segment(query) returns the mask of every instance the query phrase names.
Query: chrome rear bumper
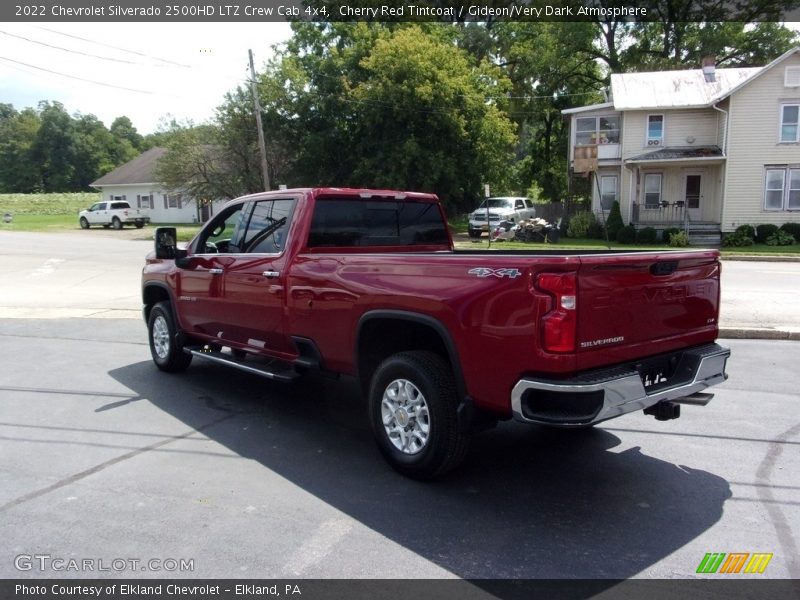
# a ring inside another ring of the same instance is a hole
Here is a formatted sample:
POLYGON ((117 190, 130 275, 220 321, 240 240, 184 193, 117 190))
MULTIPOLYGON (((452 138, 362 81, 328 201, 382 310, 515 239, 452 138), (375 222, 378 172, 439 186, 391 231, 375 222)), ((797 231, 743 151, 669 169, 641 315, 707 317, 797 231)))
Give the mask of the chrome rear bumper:
POLYGON ((725 368, 731 351, 715 343, 671 354, 667 358, 677 361, 673 373, 657 382, 649 381, 645 387, 646 374, 642 373, 641 365, 631 365, 588 372, 570 380, 552 380, 523 378, 513 388, 511 398, 513 416, 517 421, 564 426, 583 426, 593 424, 652 406, 663 401, 675 401, 702 391, 727 379, 725 368))

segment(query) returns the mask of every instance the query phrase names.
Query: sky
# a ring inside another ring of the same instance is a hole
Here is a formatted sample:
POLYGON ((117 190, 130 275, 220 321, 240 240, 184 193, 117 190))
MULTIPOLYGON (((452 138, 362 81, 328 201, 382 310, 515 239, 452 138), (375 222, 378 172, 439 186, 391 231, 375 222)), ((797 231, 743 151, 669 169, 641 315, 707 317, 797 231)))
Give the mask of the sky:
POLYGON ((118 116, 128 116, 141 135, 158 131, 160 120, 170 115, 180 120, 190 119, 196 124, 210 119, 227 92, 246 82, 249 75, 248 49, 253 49, 256 70, 273 55, 272 45, 290 39, 291 33, 288 23, 0 23, 0 103, 11 103, 17 110, 36 106, 41 99, 61 102, 69 113, 94 114, 109 127, 118 116))
MULTIPOLYGON (((41 99, 61 102, 69 113, 93 114, 109 126, 117 116, 128 116, 141 135, 157 131, 163 118, 170 116, 199 124, 211 118, 227 92, 244 83, 249 74, 247 49, 254 50, 256 70, 273 55, 272 45, 290 39, 292 31, 286 23, 0 23, 0 103, 10 103, 17 109, 36 106, 41 99)), ((800 23, 786 23, 789 27, 800 30, 800 23)))

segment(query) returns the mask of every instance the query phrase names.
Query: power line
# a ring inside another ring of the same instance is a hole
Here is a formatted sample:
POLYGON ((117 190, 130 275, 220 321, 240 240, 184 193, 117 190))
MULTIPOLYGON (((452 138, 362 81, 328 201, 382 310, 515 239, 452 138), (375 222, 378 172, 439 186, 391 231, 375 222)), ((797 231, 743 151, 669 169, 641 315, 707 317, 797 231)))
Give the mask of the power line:
POLYGON ((38 70, 64 77, 110 88, 120 89, 126 91, 151 95, 154 95, 154 92, 146 90, 142 90, 124 87, 79 77, 66 74, 55 71, 6 57, 0 56, 0 59, 5 61, 21 65, 38 70))
POLYGON ((28 42, 55 49, 71 53, 103 60, 134 65, 142 65, 145 63, 139 63, 122 59, 102 56, 71 49, 60 46, 50 44, 0 30, 0 34, 24 40, 28 42))
POLYGON ((174 61, 128 49, 100 42, 75 35, 44 27, 39 27, 37 28, 55 34, 80 40, 86 42, 132 54, 143 57, 163 62, 172 65, 184 68, 192 68, 191 65, 182 64, 174 61))

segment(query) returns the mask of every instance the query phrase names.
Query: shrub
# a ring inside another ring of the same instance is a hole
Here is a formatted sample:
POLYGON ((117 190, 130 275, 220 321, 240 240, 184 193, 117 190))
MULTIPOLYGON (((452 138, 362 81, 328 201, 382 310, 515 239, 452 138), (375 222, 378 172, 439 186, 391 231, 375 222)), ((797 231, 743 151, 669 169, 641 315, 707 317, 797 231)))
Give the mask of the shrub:
POLYGON ((725 235, 722 241, 722 245, 725 247, 741 247, 752 246, 754 242, 753 238, 749 237, 741 232, 737 231, 737 232, 725 235))
POLYGON ((668 228, 663 231, 662 240, 665 244, 670 245, 671 240, 672 236, 681 232, 681 230, 677 228, 668 228))
POLYGON ((636 231, 634 227, 630 225, 624 226, 618 230, 616 238, 617 242, 621 244, 633 244, 636 240, 636 231))
POLYGON ((624 226, 621 214, 620 205, 616 200, 613 204, 606 222, 606 226, 608 230, 609 239, 616 239, 618 233, 624 226))
POLYGON ((586 238, 589 230, 590 226, 596 222, 594 213, 590 211, 581 211, 574 214, 570 219, 567 232, 567 236, 571 238, 586 238))
POLYGON ((795 243, 795 239, 792 235, 785 231, 779 229, 773 234, 766 239, 766 244, 770 246, 786 246, 791 245, 795 243))
POLYGON ((755 239, 755 229, 750 225, 744 224, 736 228, 735 234, 747 237, 751 239, 751 240, 755 239))
POLYGON ((800 223, 788 222, 784 224, 778 229, 783 231, 792 235, 796 241, 800 242, 800 223))
POLYGON ((776 233, 779 229, 776 225, 770 224, 761 224, 756 227, 756 232, 755 241, 759 243, 766 243, 767 238, 771 236, 776 233))
POLYGON ((685 231, 677 230, 669 236, 669 247, 687 247, 689 244, 689 239, 688 235, 685 231))
POLYGON ((606 230, 600 222, 596 221, 590 225, 587 232, 587 237, 592 239, 606 240, 606 230))
POLYGON ((639 244, 655 244, 657 241, 657 232, 654 228, 650 227, 646 227, 636 232, 636 242, 639 244))

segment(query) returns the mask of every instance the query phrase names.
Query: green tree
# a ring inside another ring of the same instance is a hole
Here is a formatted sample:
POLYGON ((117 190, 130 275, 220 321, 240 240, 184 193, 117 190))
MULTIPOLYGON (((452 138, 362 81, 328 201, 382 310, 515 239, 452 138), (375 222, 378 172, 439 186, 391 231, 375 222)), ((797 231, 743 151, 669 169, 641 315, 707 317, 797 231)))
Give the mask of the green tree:
POLYGON ((511 85, 499 69, 484 61, 476 67, 472 66, 466 54, 449 43, 442 42, 415 27, 399 29, 388 38, 378 40, 369 56, 362 59, 360 66, 365 72, 365 78, 353 87, 354 113, 354 148, 357 161, 351 177, 356 185, 436 191, 448 206, 471 209, 485 182, 500 192, 508 187, 514 137, 513 125, 504 113, 505 95, 511 85))
POLYGON ((74 191, 73 185, 74 167, 76 153, 75 142, 75 128, 73 120, 61 103, 43 101, 38 104, 41 123, 31 149, 31 158, 38 166, 40 172, 42 191, 49 192, 61 192, 74 191))
POLYGON ((41 124, 39 116, 33 109, 27 108, 18 112, 9 104, 0 104, 0 193, 31 193, 42 190, 39 170, 31 155, 32 148, 41 124))
POLYGON ((143 146, 144 138, 138 132, 131 121, 127 116, 122 116, 116 118, 112 123, 109 129, 110 133, 121 142, 127 141, 130 146, 138 151, 143 151, 143 146))

